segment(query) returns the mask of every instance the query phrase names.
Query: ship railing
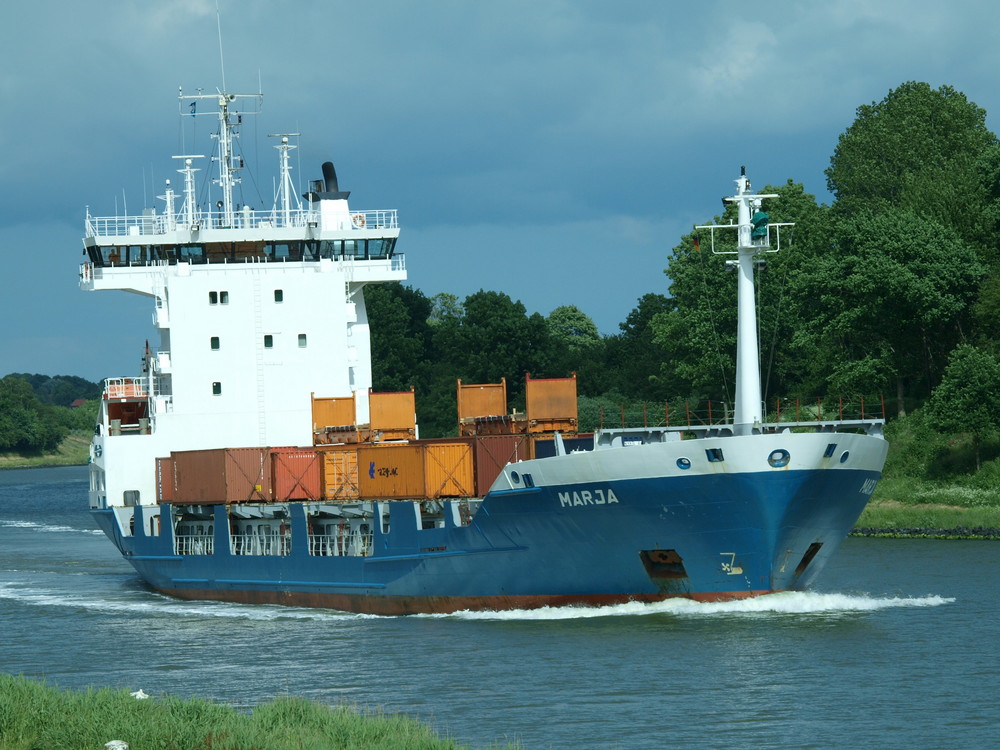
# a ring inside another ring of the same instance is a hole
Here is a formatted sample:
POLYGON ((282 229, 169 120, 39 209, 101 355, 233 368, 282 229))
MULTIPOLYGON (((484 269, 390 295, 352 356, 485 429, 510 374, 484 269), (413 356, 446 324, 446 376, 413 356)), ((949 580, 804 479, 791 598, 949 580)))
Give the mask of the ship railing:
POLYGON ((175 534, 174 539, 175 554, 180 555, 210 555, 214 554, 214 536, 211 534, 175 534))
POLYGON ((348 532, 332 534, 325 534, 309 533, 309 554, 315 556, 351 556, 366 557, 372 555, 373 545, 373 533, 348 532))
MULTIPOLYGON (((689 401, 615 403, 582 399, 579 408, 579 428, 582 433, 600 430, 652 428, 697 434, 732 434, 733 411, 731 402, 721 401, 693 402, 689 401)), ((878 433, 886 421, 886 406, 884 397, 856 396, 849 397, 831 397, 812 399, 779 398, 768 402, 760 427, 764 431, 775 431, 788 429, 810 429, 818 431, 859 430, 878 433)))
POLYGON ((230 550, 233 555, 266 556, 284 556, 289 554, 291 547, 291 531, 283 533, 259 534, 258 533, 234 534, 230 536, 230 550))
POLYGON ((103 395, 104 399, 119 398, 144 398, 148 397, 145 378, 123 377, 119 378, 110 378, 105 380, 104 391, 103 395))
MULTIPOLYGON (((134 216, 129 215, 100 217, 90 215, 88 211, 85 221, 86 237, 136 237, 160 235, 179 230, 222 229, 259 230, 278 228, 302 228, 320 223, 320 212, 310 209, 296 209, 288 211, 254 211, 247 207, 234 212, 229 216, 219 211, 197 211, 194 216, 157 214, 153 213, 134 216)), ((375 209, 371 210, 351 210, 352 226, 355 230, 399 229, 397 209, 375 209)))

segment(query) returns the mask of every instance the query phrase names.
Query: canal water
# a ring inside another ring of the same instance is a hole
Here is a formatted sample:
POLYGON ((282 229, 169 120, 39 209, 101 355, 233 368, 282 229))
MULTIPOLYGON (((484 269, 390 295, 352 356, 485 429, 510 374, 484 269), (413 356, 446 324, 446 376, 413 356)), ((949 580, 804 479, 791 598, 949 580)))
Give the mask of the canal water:
POLYGON ((410 715, 431 724, 438 733, 477 748, 517 740, 525 748, 755 748, 775 747, 988 748, 1000 744, 1000 607, 998 601, 1000 542, 849 539, 812 592, 775 595, 738 603, 706 604, 678 601, 656 605, 384 618, 305 609, 175 601, 150 592, 92 523, 86 509, 86 470, 73 468, 0 471, 0 671, 42 678, 64 688, 109 686, 209 699, 243 708, 286 694, 410 715))

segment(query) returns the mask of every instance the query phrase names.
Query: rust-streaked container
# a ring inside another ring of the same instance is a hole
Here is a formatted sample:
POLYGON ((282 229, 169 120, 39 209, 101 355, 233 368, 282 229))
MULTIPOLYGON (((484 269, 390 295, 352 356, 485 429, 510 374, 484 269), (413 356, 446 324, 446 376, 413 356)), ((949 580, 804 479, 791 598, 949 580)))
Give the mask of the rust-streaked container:
POLYGON ((323 485, 322 496, 328 500, 357 500, 360 496, 358 469, 358 445, 338 445, 324 446, 318 451, 322 458, 323 478, 323 485))
POLYGON ((276 448, 271 452, 272 470, 273 498, 277 503, 292 500, 319 500, 322 493, 322 462, 317 451, 306 448, 276 448))
POLYGON ((529 374, 526 378, 526 413, 528 421, 528 429, 529 433, 554 432, 573 432, 577 431, 578 414, 576 378, 574 374, 571 378, 532 379, 529 374))
POLYGON ((415 401, 413 389, 402 392, 369 393, 370 424, 371 440, 376 441, 401 440, 415 438, 416 426, 415 401))
POLYGON ((173 502, 174 492, 174 463, 172 457, 160 457, 156 459, 156 469, 157 501, 160 503, 169 503, 173 502))
POLYGON ((487 493, 499 474, 507 464, 531 458, 531 443, 527 435, 492 435, 488 436, 478 436, 473 440, 474 451, 476 494, 481 497, 487 493))
POLYGON ((259 502, 269 502, 272 494, 270 448, 254 447, 172 452, 175 481, 173 502, 177 504, 197 504, 259 502))
POLYGON ((480 433, 482 424, 495 431, 501 429, 505 432, 510 432, 510 429, 504 429, 503 421, 510 419, 507 415, 507 398, 505 377, 498 384, 463 384, 461 380, 457 380, 457 403, 459 434, 465 436, 480 433))
POLYGON ((424 497, 425 490, 424 446, 405 443, 396 444, 363 444, 358 447, 358 466, 359 488, 361 497, 367 499, 407 499, 424 497))
POLYGON ((476 497, 476 489, 474 473, 472 441, 468 440, 463 441, 430 442, 423 444, 424 452, 425 495, 428 498, 457 497, 476 497))

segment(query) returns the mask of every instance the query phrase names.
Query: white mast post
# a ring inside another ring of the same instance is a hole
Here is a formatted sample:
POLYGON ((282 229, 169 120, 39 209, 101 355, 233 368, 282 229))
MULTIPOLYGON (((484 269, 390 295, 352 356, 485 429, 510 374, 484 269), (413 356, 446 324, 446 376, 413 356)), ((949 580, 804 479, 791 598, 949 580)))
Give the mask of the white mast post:
POLYGON ((760 430, 763 410, 756 309, 754 273, 757 262, 755 258, 760 252, 777 252, 780 248, 780 234, 777 249, 770 248, 770 227, 792 226, 788 223, 768 224, 766 215, 760 214, 762 232, 759 238, 755 237, 754 212, 759 211, 762 199, 780 197, 776 194, 752 194, 750 183, 745 174, 745 168, 741 168, 741 176, 736 180, 737 194, 722 200, 738 204, 738 223, 729 225, 706 225, 695 228, 712 230, 713 254, 737 254, 738 260, 726 262, 736 266, 738 273, 738 316, 735 402, 733 426, 735 435, 747 435, 760 430), (714 247, 714 229, 737 228, 737 251, 716 251, 714 247))

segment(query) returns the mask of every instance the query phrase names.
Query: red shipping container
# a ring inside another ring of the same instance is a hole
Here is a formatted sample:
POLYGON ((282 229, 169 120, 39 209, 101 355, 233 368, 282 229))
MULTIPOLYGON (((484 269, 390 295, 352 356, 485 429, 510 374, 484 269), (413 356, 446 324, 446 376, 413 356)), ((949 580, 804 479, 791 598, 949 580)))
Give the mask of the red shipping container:
POLYGON ((273 499, 278 502, 293 500, 320 500, 322 482, 321 459, 317 451, 301 448, 277 448, 272 451, 272 469, 273 499))
POLYGON ((474 438, 475 454, 476 491, 478 496, 482 497, 488 492, 493 483, 507 464, 531 458, 531 445, 528 435, 500 435, 478 436, 474 438))
POLYGON ((270 449, 262 447, 252 448, 214 449, 210 450, 171 452, 175 472, 174 504, 201 504, 255 502, 269 502, 272 495, 270 449))

